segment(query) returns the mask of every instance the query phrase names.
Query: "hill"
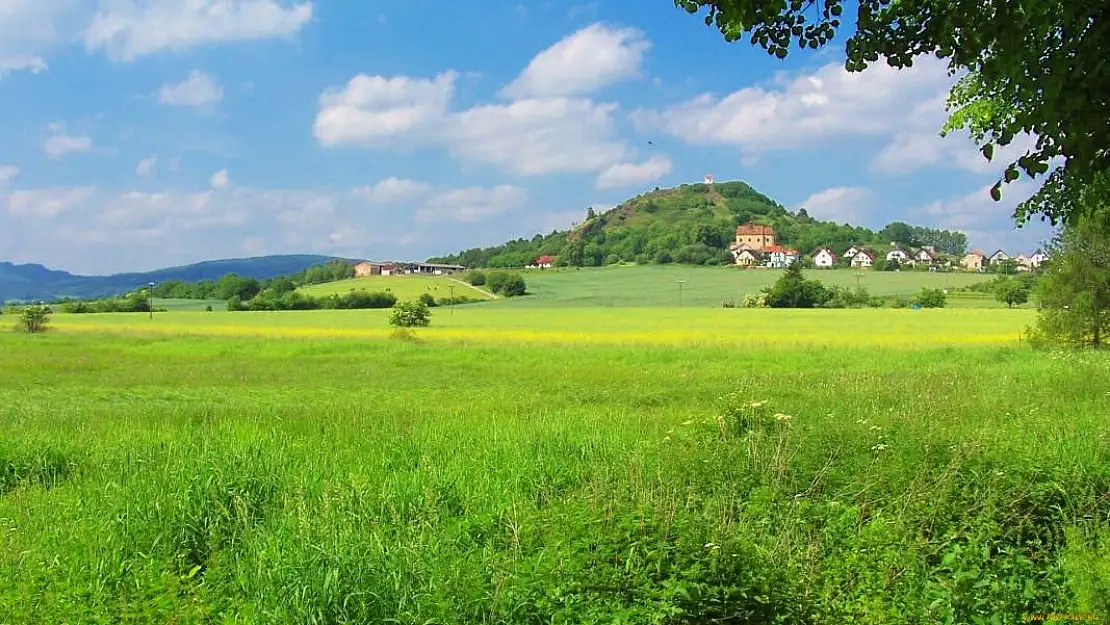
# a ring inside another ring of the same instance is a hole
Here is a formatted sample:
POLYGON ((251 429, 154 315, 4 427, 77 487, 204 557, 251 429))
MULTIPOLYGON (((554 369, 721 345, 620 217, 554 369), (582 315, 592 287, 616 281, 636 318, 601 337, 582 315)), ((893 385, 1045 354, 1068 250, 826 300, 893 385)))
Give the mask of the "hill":
POLYGON ((656 264, 674 263, 720 265, 732 262, 727 246, 734 240, 736 226, 747 223, 773 225, 780 243, 798 249, 805 255, 823 245, 839 251, 853 245, 887 246, 892 241, 906 246, 933 245, 941 253, 959 254, 965 251, 967 240, 962 233, 937 230, 895 222, 876 232, 870 229, 814 219, 803 209, 793 212, 741 181, 711 184, 690 184, 668 189, 659 189, 636 196, 601 214, 588 208, 584 221, 570 230, 518 239, 495 247, 470 249, 456 254, 432 258, 431 262, 455 263, 473 267, 521 267, 542 255, 557 255, 560 264, 572 266, 597 266, 621 263, 656 264))
POLYGON ((261 280, 295 273, 333 259, 333 257, 317 255, 278 255, 272 256, 214 260, 144 272, 123 273, 106 276, 87 276, 49 269, 38 264, 16 264, 0 261, 0 301, 42 299, 46 300, 60 297, 91 298, 117 295, 150 282, 160 283, 171 280, 194 282, 202 280, 215 280, 228 273, 232 273, 261 280))

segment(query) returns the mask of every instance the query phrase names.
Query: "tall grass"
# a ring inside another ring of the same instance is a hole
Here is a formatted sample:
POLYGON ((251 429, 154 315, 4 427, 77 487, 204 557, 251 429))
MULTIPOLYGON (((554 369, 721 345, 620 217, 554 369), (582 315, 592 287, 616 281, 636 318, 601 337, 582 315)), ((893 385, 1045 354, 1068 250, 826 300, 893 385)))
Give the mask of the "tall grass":
POLYGON ((1105 418, 1110 362, 1103 354, 1045 357, 1020 347, 692 347, 653 345, 456 343, 75 334, 64 330, 43 336, 0 335, 0 378, 0 580, 0 622, 443 623, 664 623, 741 622, 860 623, 1017 622, 1024 612, 1109 612, 1110 528, 1110 427, 1105 418))

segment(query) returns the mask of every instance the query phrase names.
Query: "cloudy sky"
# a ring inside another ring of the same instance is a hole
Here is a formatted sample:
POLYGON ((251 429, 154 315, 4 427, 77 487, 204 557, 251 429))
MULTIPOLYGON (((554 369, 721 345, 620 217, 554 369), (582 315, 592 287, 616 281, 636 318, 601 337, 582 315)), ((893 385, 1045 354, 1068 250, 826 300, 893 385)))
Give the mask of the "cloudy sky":
POLYGON ((631 13, 623 0, 459 3, 445 0, 330 2, 303 0, 0 0, 0 260, 35 262, 84 274, 143 270, 212 258, 307 252, 379 259, 417 259, 567 226, 583 216, 587 206, 606 208, 649 188, 699 181, 709 172, 719 180, 743 179, 790 208, 804 207, 814 216, 876 227, 895 220, 967 231, 973 246, 1030 250, 1050 232, 1038 222, 1016 231, 1009 218, 1013 205, 1034 189, 1023 181, 996 205, 987 194, 1000 166, 984 162, 967 137, 938 138, 950 78, 937 62, 919 62, 909 71, 875 68, 859 75, 842 71, 843 44, 779 61, 745 44, 725 44, 717 32, 663 0, 645 0, 631 13))

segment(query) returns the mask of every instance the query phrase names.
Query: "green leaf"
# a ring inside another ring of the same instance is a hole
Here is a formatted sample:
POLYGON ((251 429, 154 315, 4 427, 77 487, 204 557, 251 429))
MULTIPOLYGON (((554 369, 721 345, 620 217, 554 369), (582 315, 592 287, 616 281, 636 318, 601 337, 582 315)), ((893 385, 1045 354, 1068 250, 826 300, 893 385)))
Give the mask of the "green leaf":
POLYGON ((990 189, 990 194, 991 198, 995 201, 1000 201, 1001 197, 1001 180, 990 189))
POLYGON ((984 157, 987 161, 991 161, 993 157, 994 145, 989 143, 984 145, 981 150, 984 157))

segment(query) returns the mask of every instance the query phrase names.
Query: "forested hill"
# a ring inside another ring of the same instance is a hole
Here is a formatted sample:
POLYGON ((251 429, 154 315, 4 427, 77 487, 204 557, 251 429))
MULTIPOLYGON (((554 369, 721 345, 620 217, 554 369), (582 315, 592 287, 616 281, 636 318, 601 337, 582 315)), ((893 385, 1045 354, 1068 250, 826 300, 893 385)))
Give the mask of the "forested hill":
POLYGON ((454 263, 474 267, 520 267, 543 255, 559 256, 559 264, 593 266, 622 262, 657 263, 726 264, 733 261, 727 247, 735 238, 736 226, 751 222, 774 226, 781 244, 795 248, 806 254, 821 246, 828 246, 838 253, 852 245, 888 246, 892 241, 906 246, 933 245, 941 253, 958 254, 965 252, 967 241, 963 233, 942 231, 894 222, 880 231, 813 219, 802 209, 793 213, 742 181, 690 184, 668 189, 659 189, 634 197, 601 214, 587 208, 583 222, 568 231, 557 231, 488 248, 475 248, 451 255, 432 258, 430 262, 454 263))

